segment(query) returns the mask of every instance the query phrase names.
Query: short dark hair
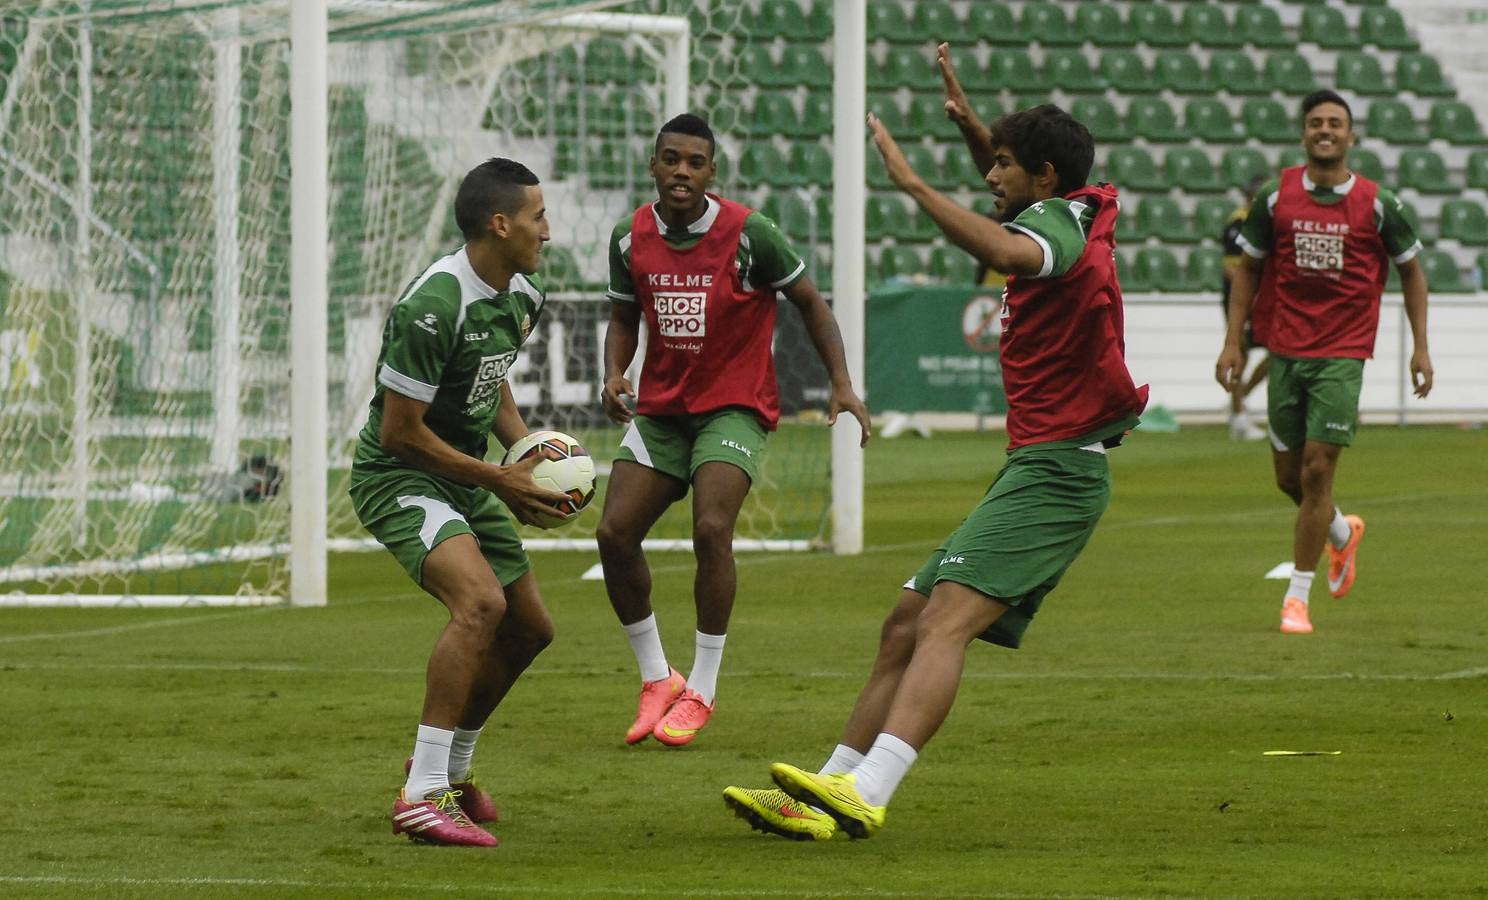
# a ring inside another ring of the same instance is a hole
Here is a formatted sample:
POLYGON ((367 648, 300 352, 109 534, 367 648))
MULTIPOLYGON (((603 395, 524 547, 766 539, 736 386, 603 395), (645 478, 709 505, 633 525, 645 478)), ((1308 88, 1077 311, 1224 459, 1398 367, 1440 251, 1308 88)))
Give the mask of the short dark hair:
POLYGON ((700 116, 690 113, 683 113, 674 117, 663 125, 658 133, 655 146, 659 148, 662 135, 669 133, 687 135, 704 139, 708 142, 710 157, 716 152, 716 142, 713 132, 707 122, 700 116))
POLYGON ((1062 196, 1086 185, 1094 159, 1094 142, 1087 127, 1054 104, 1043 104, 1038 106, 1004 115, 991 124, 991 141, 994 147, 1003 146, 1009 148, 1019 165, 1032 174, 1037 174, 1045 162, 1051 163, 1058 176, 1057 193, 1062 196))
POLYGON ((524 198, 524 187, 540 184, 538 177, 524 165, 513 160, 499 157, 489 159, 468 172, 459 186, 455 200, 455 215, 457 225, 467 241, 478 239, 484 234, 490 218, 497 213, 511 215, 520 208, 524 198))
POLYGON ((1348 115, 1349 125, 1352 129, 1353 119, 1351 108, 1345 99, 1335 91, 1327 89, 1319 89, 1308 94, 1301 100, 1301 123, 1305 126, 1307 115, 1316 107, 1325 103, 1334 103, 1343 107, 1348 115))

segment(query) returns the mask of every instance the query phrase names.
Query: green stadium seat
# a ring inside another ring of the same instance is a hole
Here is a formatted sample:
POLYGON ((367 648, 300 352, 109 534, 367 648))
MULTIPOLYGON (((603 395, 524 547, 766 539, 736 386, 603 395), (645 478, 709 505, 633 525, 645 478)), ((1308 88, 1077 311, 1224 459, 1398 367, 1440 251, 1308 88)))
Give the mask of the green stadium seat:
POLYGON ((751 26, 754 35, 761 38, 783 37, 789 39, 797 37, 800 33, 804 14, 800 5, 794 0, 761 0, 758 10, 752 19, 751 26))
POLYGON ((807 9, 805 17, 801 20, 797 29, 792 36, 795 40, 822 41, 831 37, 834 30, 832 0, 807 0, 807 9))
POLYGON ((1488 150, 1480 150, 1469 153, 1466 163, 1466 187, 1488 190, 1488 150))
POLYGON ((1413 188, 1424 194, 1451 194, 1460 192, 1460 187, 1452 182, 1448 176, 1445 164, 1441 156, 1430 150, 1417 149, 1404 151, 1400 154, 1396 181, 1403 186, 1413 188))
POLYGON ((869 40, 882 39, 891 42, 918 42, 919 38, 912 34, 910 23, 903 6, 897 2, 876 2, 867 4, 867 31, 869 40))
POLYGON ((988 76, 999 87, 1016 92, 1048 90, 1048 86, 1040 75, 1038 68, 1026 50, 1015 48, 1007 48, 993 53, 988 64, 988 76))
POLYGON ((756 97, 748 122, 747 131, 751 137, 765 137, 794 134, 801 128, 801 121, 790 98, 783 93, 771 92, 760 92, 756 97))
POLYGON ((1429 291, 1433 293, 1469 293, 1473 291, 1473 287, 1462 275, 1455 258, 1448 252, 1436 249, 1424 249, 1418 257, 1425 273, 1429 291))
POLYGON ((1138 245, 1144 242, 1147 235, 1133 208, 1129 206, 1122 210, 1116 221, 1115 232, 1115 240, 1118 245, 1138 245))
POLYGON ((1305 165, 1307 161, 1307 156, 1305 150, 1299 146, 1294 146, 1283 149, 1278 153, 1275 167, 1278 172, 1282 169, 1305 165))
MULTIPOLYGON (((944 186, 944 177, 941 165, 931 149, 919 143, 901 143, 900 148, 911 168, 931 186, 939 188, 944 186)), ((866 167, 866 181, 871 188, 890 190, 894 189, 894 184, 889 178, 885 167, 880 160, 873 159, 866 167)))
POLYGON ((1168 185, 1148 151, 1139 147, 1115 147, 1107 153, 1105 171, 1109 180, 1119 188, 1128 191, 1162 191, 1167 189, 1168 185))
POLYGON ((742 77, 762 87, 782 88, 792 86, 794 75, 783 70, 775 61, 768 46, 757 44, 744 48, 740 57, 740 72, 742 77))
POLYGON ((1140 55, 1133 49, 1111 49, 1102 52, 1099 68, 1101 74, 1116 91, 1123 94, 1138 93, 1155 93, 1161 88, 1147 68, 1140 55))
POLYGON ((1166 195, 1143 196, 1135 211, 1136 225, 1142 234, 1155 237, 1164 242, 1188 243, 1197 241, 1200 236, 1193 233, 1178 203, 1166 195))
POLYGON ((1176 256, 1171 250, 1161 247, 1144 247, 1137 250, 1133 262, 1133 268, 1138 274, 1138 279, 1147 283, 1150 290, 1162 292, 1183 292, 1189 290, 1187 279, 1176 256))
POLYGON ((1408 201, 1401 199, 1400 206, 1402 215, 1422 244, 1429 247, 1435 244, 1435 235, 1430 233, 1425 230, 1416 207, 1408 201))
POLYGON ((939 81, 938 69, 927 60, 918 46, 891 46, 881 66, 875 67, 870 64, 868 75, 868 85, 870 89, 879 90, 901 87, 919 87, 933 80, 939 81))
POLYGON ((1364 10, 1360 15, 1358 32, 1360 40, 1364 43, 1388 50, 1413 51, 1419 49, 1419 43, 1409 34, 1402 16, 1397 10, 1384 6, 1364 10))
POLYGON ((1132 136, 1113 103, 1105 97, 1076 97, 1070 104, 1070 114, 1085 125, 1097 143, 1123 143, 1131 140, 1132 136))
POLYGON ((737 182, 747 187, 766 185, 784 186, 790 184, 790 168, 784 154, 770 141, 759 140, 748 143, 741 154, 738 163, 737 182))
POLYGON ((911 21, 912 35, 920 40, 934 43, 959 41, 963 38, 964 30, 956 9, 948 0, 919 0, 914 6, 911 21))
POLYGON ((1174 111, 1165 100, 1155 97, 1137 97, 1130 102, 1126 117, 1126 121, 1133 134, 1159 143, 1180 142, 1188 140, 1188 133, 1179 123, 1174 111))
POLYGON ((793 244, 800 246, 810 246, 830 239, 831 222, 818 216, 815 205, 805 196, 794 190, 773 194, 774 207, 770 212, 771 217, 793 244))
POLYGON ((974 285, 978 264, 976 260, 960 248, 947 246, 934 246, 929 252, 927 270, 931 277, 941 282, 956 285, 974 285))
POLYGON ((899 227, 899 220, 906 215, 906 210, 896 195, 882 194, 870 194, 864 201, 864 216, 865 238, 869 243, 879 241, 889 236, 891 231, 899 227))
POLYGON ((1243 36, 1228 20, 1221 6, 1194 2, 1185 6, 1181 19, 1181 27, 1187 34, 1191 41, 1205 47, 1234 47, 1241 46, 1246 42, 1243 36))
POLYGON ((632 61, 629 49, 618 40, 607 38, 600 38, 588 42, 584 47, 584 72, 586 81, 592 84, 631 84, 639 79, 639 71, 632 61))
POLYGON ((1189 251, 1185 267, 1185 278, 1190 290, 1198 292, 1221 292, 1224 282, 1223 254, 1220 249, 1208 247, 1198 247, 1189 251))
POLYGON ((1179 94, 1211 94, 1214 88, 1195 55, 1185 50, 1171 49, 1158 51, 1154 61, 1153 71, 1158 84, 1179 94))
POLYGON ((1340 91, 1349 91, 1368 96, 1388 96, 1394 93, 1377 58, 1364 52, 1345 52, 1338 55, 1335 73, 1335 83, 1340 91))
MULTIPOLYGON (((867 110, 878 117, 896 140, 901 140, 915 135, 909 116, 900 107, 894 93, 879 93, 867 97, 867 110)), ((911 102, 911 111, 915 107, 911 102)))
POLYGON ((1325 5, 1312 5, 1303 11, 1299 32, 1301 42, 1313 43, 1323 48, 1339 50, 1354 49, 1360 46, 1360 42, 1348 25, 1341 11, 1325 5))
POLYGON ((1097 93, 1103 91, 1107 84, 1092 71, 1088 58, 1083 50, 1072 48, 1052 48, 1046 53, 1044 63, 1044 78, 1054 86, 1069 93, 1097 93))
POLYGON ((1146 293, 1154 290, 1145 273, 1135 268, 1129 261, 1126 255, 1119 252, 1116 255, 1118 279, 1123 294, 1146 293))
POLYGON ((1098 47, 1119 46, 1129 46, 1135 43, 1136 39, 1117 7, 1111 4, 1095 2, 1082 2, 1077 6, 1074 17, 1074 30, 1084 40, 1098 47))
POLYGON ((612 91, 605 88, 591 87, 584 89, 584 107, 585 121, 583 135, 590 136, 619 137, 628 134, 630 129, 625 116, 629 105, 619 98, 623 95, 623 90, 612 91))
POLYGON ((578 174, 579 170, 577 142, 571 139, 560 138, 555 141, 554 146, 553 179, 559 180, 572 175, 578 174))
POLYGON ((741 92, 730 90, 724 91, 710 91, 702 95, 696 111, 705 117, 713 129, 717 132, 730 133, 747 131, 748 110, 741 92))
POLYGON ((1439 237, 1444 240, 1454 240, 1466 246, 1488 246, 1488 212, 1475 201, 1463 199, 1454 199, 1443 202, 1439 217, 1439 237))
MULTIPOLYGON (((893 133, 921 136, 928 136, 940 141, 960 143, 964 140, 959 127, 945 115, 943 94, 938 92, 934 94, 917 94, 912 96, 906 118, 908 131, 893 133)), ((984 123, 989 123, 1001 115, 1002 111, 994 93, 983 92, 977 95, 974 101, 977 113, 984 123)))
POLYGON ((902 245, 892 245, 882 249, 878 260, 876 269, 880 283, 900 279, 907 279, 926 273, 926 266, 914 248, 902 245))
POLYGON ((793 184, 801 185, 816 185, 826 188, 833 184, 833 161, 830 151, 818 141, 798 141, 792 145, 789 155, 789 167, 791 171, 793 184))
POLYGON ((1488 284, 1488 250, 1475 255, 1473 269, 1475 284, 1480 291, 1483 287, 1488 284))
POLYGON ((541 271, 550 291, 572 291, 582 289, 585 284, 577 258, 570 248, 550 244, 545 246, 541 255, 541 271))
POLYGON ((1238 50, 1216 50, 1211 54, 1208 72, 1210 83, 1216 88, 1221 88, 1234 95, 1257 94, 1267 94, 1270 90, 1261 77, 1249 52, 1238 50))
POLYGON ((1310 62, 1304 55, 1293 50, 1275 50, 1268 55, 1264 67, 1263 82, 1268 89, 1295 96, 1307 95, 1318 87, 1310 62))
POLYGON ((1235 31, 1243 41, 1257 47, 1294 47, 1294 42, 1284 27, 1276 10, 1269 6, 1259 5, 1248 5, 1240 8, 1236 13, 1235 31))
POLYGON ((1190 43, 1190 36, 1179 25, 1168 5, 1157 3, 1137 3, 1131 7, 1128 18, 1129 27, 1138 40, 1154 46, 1181 46, 1190 43))
POLYGON ((1215 170, 1207 153, 1203 150, 1193 147, 1177 147, 1168 150, 1164 157, 1164 169, 1168 181, 1186 191, 1198 193, 1211 193, 1225 190, 1226 186, 1215 170))
POLYGON ((1350 169, 1377 183, 1383 183, 1386 178, 1384 165, 1377 153, 1357 145, 1349 151, 1348 164, 1350 169))
POLYGON ((1417 124, 1411 107, 1402 101, 1382 99, 1375 99, 1370 103, 1366 120, 1366 128, 1369 136, 1391 143, 1400 144, 1425 144, 1428 139, 1427 135, 1417 124))
POLYGON ((1301 130, 1284 108, 1278 101, 1268 98, 1248 98, 1242 106, 1242 118, 1247 135, 1264 143, 1294 143, 1300 140, 1301 130))
POLYGON ((1217 242, 1221 240, 1229 217, 1237 207, 1236 203, 1227 197, 1219 196, 1203 197, 1195 203, 1192 225, 1193 241, 1207 240, 1217 242))
POLYGON ((803 103, 803 109, 800 119, 800 128, 793 136, 805 138, 816 138, 831 134, 834 120, 833 115, 834 107, 830 90, 807 93, 803 103))
POLYGON ((1455 96, 1456 90, 1445 78, 1436 57, 1421 53, 1403 52, 1397 56, 1395 70, 1395 87, 1401 91, 1410 91, 1420 96, 1443 97, 1455 96))
POLYGON ((777 71, 790 77, 785 84, 789 86, 800 84, 812 89, 822 89, 829 93, 833 80, 833 72, 831 64, 825 58, 819 46, 811 44, 787 44, 784 50, 777 71))
POLYGON ((831 248, 830 243, 818 243, 812 249, 806 260, 809 276, 821 292, 831 294, 833 284, 831 248))
MULTIPOLYGON (((988 70, 971 47, 961 46, 952 46, 950 50, 950 58, 958 80, 969 95, 982 91, 994 91, 1002 86, 992 82, 988 70)), ((914 86, 922 88, 929 87, 931 83, 939 83, 939 70, 937 65, 932 65, 931 70, 933 82, 924 79, 914 86)), ((942 98, 943 106, 943 93, 937 92, 942 98)))
POLYGON ((1073 28, 1062 7, 1046 0, 1035 0, 1026 4, 1023 8, 1020 20, 1020 28, 1027 39, 1046 45, 1063 45, 1080 44, 1081 38, 1073 28))
POLYGON ((1275 170, 1261 151, 1251 147, 1226 148, 1221 158, 1220 169, 1228 186, 1245 191, 1254 178, 1274 176, 1275 170))
POLYGON ((645 157, 638 158, 623 141, 604 141, 593 147, 586 160, 587 177, 591 186, 603 189, 613 189, 629 187, 643 177, 645 157))
POLYGON ((969 39, 980 40, 999 46, 1023 46, 1027 43, 1011 9, 1001 2, 976 2, 969 5, 966 21, 966 32, 969 39))
POLYGON ((1459 146, 1470 146, 1488 144, 1488 137, 1480 127, 1472 107, 1463 102, 1448 100, 1433 104, 1430 114, 1428 128, 1431 138, 1440 139, 1459 146))
POLYGON ((1184 119, 1186 131, 1204 141, 1219 143, 1233 143, 1244 140, 1243 131, 1234 120, 1227 105, 1223 101, 1213 98, 1195 98, 1186 102, 1184 119))

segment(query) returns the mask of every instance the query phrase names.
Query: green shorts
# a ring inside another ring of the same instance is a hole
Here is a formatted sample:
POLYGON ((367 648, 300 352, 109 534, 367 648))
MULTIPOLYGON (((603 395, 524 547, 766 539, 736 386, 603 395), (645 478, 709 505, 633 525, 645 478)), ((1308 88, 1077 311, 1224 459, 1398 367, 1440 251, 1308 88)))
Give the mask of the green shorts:
POLYGON ((354 471, 349 491, 356 515, 364 527, 393 554, 414 581, 422 586, 422 566, 429 552, 446 538, 461 534, 473 534, 481 551, 502 585, 508 586, 528 571, 531 565, 507 508, 490 491, 463 485, 417 470, 410 469, 366 474, 354 471))
POLYGON ((1356 430, 1359 398, 1362 384, 1363 360, 1347 358, 1296 358, 1273 355, 1269 376, 1268 397, 1268 419, 1273 445, 1278 451, 1300 450, 1306 439, 1346 447, 1351 445, 1356 430))
POLYGON ((616 459, 636 462, 689 484, 695 471, 705 462, 720 461, 729 463, 743 470, 752 482, 756 481, 764 453, 766 438, 765 428, 751 411, 738 408, 726 408, 705 414, 661 417, 636 416, 622 438, 616 459))
POLYGON ((1084 548, 1108 504, 1111 490, 1106 454, 1077 448, 1021 451, 1011 456, 977 506, 926 562, 905 587, 929 597, 935 583, 947 581, 965 585, 1010 606, 980 639, 1015 649, 1042 602, 1084 548))

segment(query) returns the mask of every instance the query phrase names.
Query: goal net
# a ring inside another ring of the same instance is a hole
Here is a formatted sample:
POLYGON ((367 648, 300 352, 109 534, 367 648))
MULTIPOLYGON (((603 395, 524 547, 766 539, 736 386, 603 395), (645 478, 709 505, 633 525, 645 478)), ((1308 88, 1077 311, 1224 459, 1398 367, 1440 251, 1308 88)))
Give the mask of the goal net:
MULTIPOLYGON (((289 4, 283 0, 34 0, 0 9, 0 603, 36 594, 145 600, 250 603, 282 598, 287 590, 290 472, 289 261, 290 257, 289 4)), ((604 468, 620 439, 598 408, 609 232, 620 218, 656 193, 645 168, 656 130, 678 103, 709 117, 719 138, 719 192, 773 212, 785 201, 808 210, 791 239, 823 279, 830 226, 818 202, 826 188, 765 188, 737 175, 748 142, 763 139, 743 110, 764 88, 745 79, 740 61, 754 51, 747 6, 738 0, 637 2, 330 0, 329 113, 328 530, 332 548, 366 544, 344 494, 352 448, 366 413, 384 316, 404 285, 431 261, 461 243, 450 208, 460 175, 488 156, 521 159, 541 177, 554 232, 544 263, 552 304, 510 378, 529 425, 567 430, 582 440, 604 468)), ((768 546, 816 547, 830 528, 830 435, 821 422, 827 381, 793 310, 784 309, 775 341, 785 416, 739 526, 740 538, 768 546)), ((590 539, 599 514, 593 511, 561 532, 531 532, 532 539, 590 539)), ((652 536, 686 541, 690 520, 680 507, 664 517, 652 536)))

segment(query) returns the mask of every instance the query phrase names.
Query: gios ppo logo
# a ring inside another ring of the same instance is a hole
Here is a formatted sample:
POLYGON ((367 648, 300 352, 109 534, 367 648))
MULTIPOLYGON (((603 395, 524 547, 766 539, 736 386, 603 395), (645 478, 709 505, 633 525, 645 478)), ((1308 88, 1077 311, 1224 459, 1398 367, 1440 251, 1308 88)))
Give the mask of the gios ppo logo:
POLYGON ((703 291, 693 292, 659 291, 654 294, 654 305, 656 311, 659 335, 663 337, 688 338, 703 337, 706 333, 706 309, 707 293, 703 291))

